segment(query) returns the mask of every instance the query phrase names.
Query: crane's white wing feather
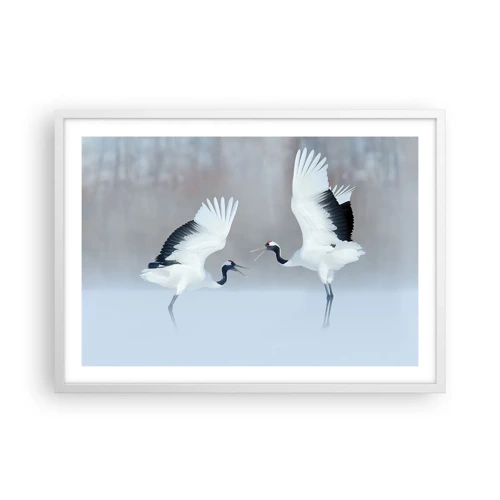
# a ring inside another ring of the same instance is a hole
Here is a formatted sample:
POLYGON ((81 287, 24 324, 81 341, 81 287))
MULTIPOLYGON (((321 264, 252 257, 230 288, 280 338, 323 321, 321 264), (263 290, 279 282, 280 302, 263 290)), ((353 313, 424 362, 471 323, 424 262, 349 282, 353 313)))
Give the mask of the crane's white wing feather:
POLYGON ((331 189, 336 199, 340 205, 348 201, 350 201, 351 195, 355 188, 354 186, 345 186, 343 185, 339 188, 336 184, 335 187, 331 189))
POLYGON ((176 263, 190 265, 194 267, 203 267, 206 259, 209 255, 219 250, 223 249, 238 207, 238 202, 231 197, 226 205, 224 198, 219 202, 218 198, 213 198, 213 203, 208 199, 202 205, 196 214, 193 220, 185 224, 172 233, 163 246, 161 253, 157 257, 156 262, 168 265, 172 260, 176 263))
MULTIPOLYGON (((327 173, 326 157, 321 160, 321 153, 314 157, 314 150, 307 154, 307 148, 298 151, 295 159, 293 183, 293 194, 291 204, 291 208, 299 224, 303 237, 303 246, 328 246, 344 240, 350 241, 350 234, 347 221, 340 203, 330 188, 327 173)), ((346 191, 342 190, 340 196, 345 195, 346 191)), ((349 199, 352 191, 348 192, 349 199)))

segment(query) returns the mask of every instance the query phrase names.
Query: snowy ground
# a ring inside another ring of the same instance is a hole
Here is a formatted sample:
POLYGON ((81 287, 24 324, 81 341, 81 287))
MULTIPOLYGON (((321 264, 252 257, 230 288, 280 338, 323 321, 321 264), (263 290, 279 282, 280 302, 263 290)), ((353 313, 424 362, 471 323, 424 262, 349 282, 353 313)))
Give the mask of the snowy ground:
POLYGON ((416 365, 418 361, 417 292, 405 290, 364 292, 336 290, 332 309, 330 329, 321 330, 325 304, 325 294, 321 291, 254 291, 206 290, 184 293, 174 306, 179 329, 178 333, 172 327, 167 308, 171 295, 170 291, 159 288, 152 290, 83 290, 83 364, 107 366, 197 365, 201 366, 220 365, 274 366, 293 365, 315 366, 326 365, 416 365))

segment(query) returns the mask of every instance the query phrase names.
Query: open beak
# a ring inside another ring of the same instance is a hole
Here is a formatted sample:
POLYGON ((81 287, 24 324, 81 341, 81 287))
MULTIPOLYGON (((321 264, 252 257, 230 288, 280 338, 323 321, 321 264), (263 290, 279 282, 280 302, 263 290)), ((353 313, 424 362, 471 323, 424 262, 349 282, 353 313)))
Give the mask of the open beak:
POLYGON ((234 265, 234 270, 241 274, 245 277, 247 276, 237 268, 249 269, 247 268, 246 267, 235 264, 234 265))
POLYGON ((257 252, 257 251, 261 251, 261 253, 253 260, 255 261, 266 252, 267 248, 265 247, 261 247, 250 251, 250 253, 257 252))

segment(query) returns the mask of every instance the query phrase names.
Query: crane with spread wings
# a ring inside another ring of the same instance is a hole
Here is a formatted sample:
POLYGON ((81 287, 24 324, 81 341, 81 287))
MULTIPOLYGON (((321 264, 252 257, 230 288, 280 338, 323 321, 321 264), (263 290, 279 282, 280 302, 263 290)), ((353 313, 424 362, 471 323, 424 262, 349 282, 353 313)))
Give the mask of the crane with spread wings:
POLYGON ((298 151, 295 159, 292 192, 291 209, 299 224, 303 239, 303 245, 289 260, 282 258, 280 245, 271 239, 262 247, 250 252, 262 251, 255 260, 268 250, 274 252, 279 263, 285 267, 301 266, 317 272, 319 277, 325 288, 327 301, 323 323, 324 328, 328 327, 334 294, 331 287, 335 273, 347 264, 357 261, 365 253, 360 245, 352 240, 354 218, 350 200, 354 187, 344 186, 331 188, 328 181, 326 158, 321 159, 321 154, 314 155, 314 151, 308 153, 306 148, 298 151))
POLYGON ((154 262, 149 263, 148 268, 141 271, 141 278, 145 280, 174 290, 174 294, 168 308, 173 325, 177 328, 173 307, 178 297, 186 290, 196 290, 202 288, 220 289, 227 281, 228 271, 236 271, 244 275, 239 269, 243 267, 230 260, 224 262, 221 269, 222 278, 216 281, 204 267, 206 258, 213 253, 224 248, 238 207, 238 201, 233 202, 232 196, 226 206, 225 199, 221 197, 220 204, 217 198, 213 198, 213 203, 208 199, 202 205, 192 220, 179 227, 168 237, 154 262))

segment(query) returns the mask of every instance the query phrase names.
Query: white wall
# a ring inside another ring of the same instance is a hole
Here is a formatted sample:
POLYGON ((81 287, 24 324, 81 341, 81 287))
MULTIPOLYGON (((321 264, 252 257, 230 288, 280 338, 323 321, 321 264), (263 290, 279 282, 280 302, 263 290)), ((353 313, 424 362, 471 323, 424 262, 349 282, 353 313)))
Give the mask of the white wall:
POLYGON ((498 463, 499 292, 498 226, 499 134, 498 18, 491 2, 344 2, 244 2, 47 2, 10 2, 2 7, 0 46, 2 66, 0 151, 1 169, 2 291, 0 355, 2 405, 0 435, 0 498, 103 499, 257 499, 305 498, 374 499, 456 498, 460 493, 472 498, 499 498, 498 463), (447 395, 250 396, 56 395, 52 393, 52 153, 52 110, 59 108, 445 108, 448 113, 448 389, 447 395))

